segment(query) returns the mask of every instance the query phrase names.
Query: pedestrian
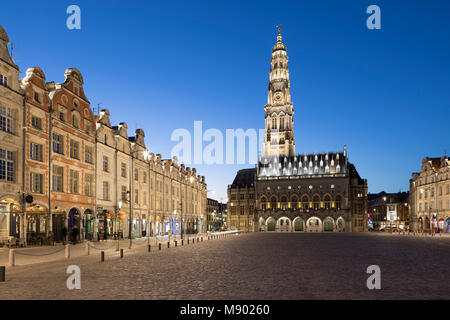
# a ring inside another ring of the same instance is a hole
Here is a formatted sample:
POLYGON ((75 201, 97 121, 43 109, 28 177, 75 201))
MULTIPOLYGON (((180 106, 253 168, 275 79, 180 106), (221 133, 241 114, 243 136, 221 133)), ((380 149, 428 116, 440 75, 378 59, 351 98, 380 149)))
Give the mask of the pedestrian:
POLYGON ((62 237, 63 243, 65 246, 66 242, 67 232, 67 228, 64 226, 62 230, 62 237))
POLYGON ((76 244, 77 242, 79 231, 77 226, 75 225, 72 232, 73 239, 73 243, 76 244))

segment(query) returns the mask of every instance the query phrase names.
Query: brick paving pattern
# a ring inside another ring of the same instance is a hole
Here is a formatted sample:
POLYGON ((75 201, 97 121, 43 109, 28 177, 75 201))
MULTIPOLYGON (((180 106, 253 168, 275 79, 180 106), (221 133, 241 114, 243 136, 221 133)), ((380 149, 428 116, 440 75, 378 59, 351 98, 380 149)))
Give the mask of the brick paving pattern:
POLYGON ((450 254, 450 237, 416 237, 404 235, 376 234, 309 234, 287 233, 258 233, 239 235, 217 240, 207 241, 205 236, 203 242, 170 248, 163 244, 160 252, 154 246, 150 255, 144 245, 130 251, 125 249, 125 256, 122 260, 114 250, 107 251, 106 262, 100 262, 100 253, 91 249, 91 256, 79 256, 71 259, 7 268, 6 282, 0 283, 0 299, 201 299, 402 299, 450 299, 450 288, 448 281, 450 254), (66 285, 66 267, 72 263, 81 267, 81 290, 67 290, 66 285), (381 269, 381 290, 367 290, 366 281, 369 276, 366 271, 368 265, 378 264, 381 269))

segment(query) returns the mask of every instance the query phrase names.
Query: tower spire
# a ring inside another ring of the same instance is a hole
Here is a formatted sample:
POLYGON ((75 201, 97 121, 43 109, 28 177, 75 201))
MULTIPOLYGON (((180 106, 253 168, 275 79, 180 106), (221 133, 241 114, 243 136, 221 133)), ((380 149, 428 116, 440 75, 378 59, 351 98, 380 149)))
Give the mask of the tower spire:
POLYGON ((277 43, 282 43, 282 38, 281 33, 282 29, 280 28, 280 24, 279 24, 275 27, 279 29, 278 30, 277 43))
POLYGON ((277 43, 272 48, 271 68, 269 75, 268 101, 264 108, 266 112, 265 119, 265 131, 264 156, 290 156, 295 154, 295 142, 293 132, 293 117, 294 111, 293 104, 291 100, 287 50, 285 45, 282 42, 281 29, 279 24, 276 26, 278 29, 277 43))

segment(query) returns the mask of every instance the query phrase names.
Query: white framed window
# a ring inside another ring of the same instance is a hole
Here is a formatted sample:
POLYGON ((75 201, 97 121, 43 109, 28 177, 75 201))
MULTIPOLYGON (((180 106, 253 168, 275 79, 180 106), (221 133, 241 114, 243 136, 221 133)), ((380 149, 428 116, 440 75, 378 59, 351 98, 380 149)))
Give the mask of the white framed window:
POLYGON ((13 182, 14 180, 15 175, 14 154, 12 151, 5 150, 0 148, 0 181, 8 181, 13 182))
POLYGON ((10 133, 15 133, 15 127, 16 111, 11 108, 3 106, 0 106, 0 130, 10 133))

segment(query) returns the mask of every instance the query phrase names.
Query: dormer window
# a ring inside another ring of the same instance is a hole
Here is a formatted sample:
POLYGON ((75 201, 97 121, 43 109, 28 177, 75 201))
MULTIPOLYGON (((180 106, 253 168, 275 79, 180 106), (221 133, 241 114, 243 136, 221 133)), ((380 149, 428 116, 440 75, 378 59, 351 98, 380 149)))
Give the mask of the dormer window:
POLYGON ((7 76, 1 75, 0 73, 0 85, 2 85, 6 87, 7 87, 7 76))
POLYGON ((75 100, 73 103, 75 108, 78 108, 79 105, 78 104, 75 100))
POLYGON ((37 103, 41 103, 40 99, 39 94, 38 92, 34 92, 34 99, 37 103))
POLYGON ((74 113, 72 116, 72 125, 73 127, 78 128, 79 126, 78 119, 76 115, 74 113))

